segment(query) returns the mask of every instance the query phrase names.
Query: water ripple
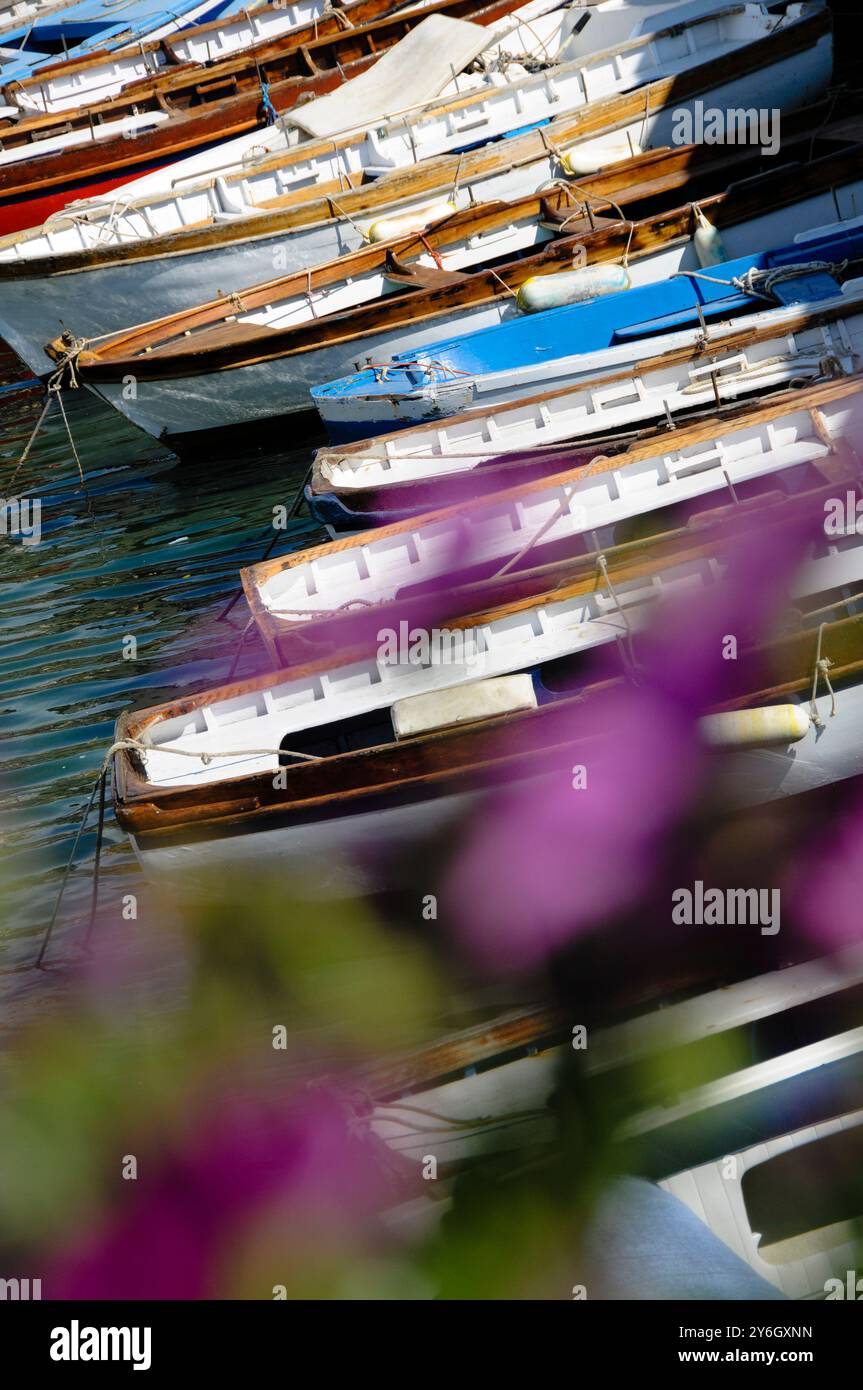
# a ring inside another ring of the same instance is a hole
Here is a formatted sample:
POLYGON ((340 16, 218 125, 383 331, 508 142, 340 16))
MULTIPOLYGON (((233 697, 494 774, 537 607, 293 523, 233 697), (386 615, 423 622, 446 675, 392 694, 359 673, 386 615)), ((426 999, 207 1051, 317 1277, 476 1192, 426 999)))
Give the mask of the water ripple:
MULTIPOLYGON (((120 712, 226 679, 247 614, 242 599, 226 622, 216 618, 238 586, 237 568, 259 558, 266 546, 273 505, 290 500, 310 461, 307 450, 261 458, 183 464, 85 391, 65 393, 66 410, 85 479, 83 488, 59 410, 51 410, 24 465, 15 470, 45 402, 41 388, 16 386, 28 376, 12 354, 0 348, 0 493, 42 501, 41 543, 28 546, 0 532, 0 901, 0 972, 29 958, 47 921, 76 829, 120 712), (136 637, 137 659, 123 659, 124 637, 136 637)), ((65 925, 55 937, 57 956, 73 948, 88 898, 87 858, 95 847, 92 829, 78 847, 81 869, 72 875, 65 925)), ((137 869, 128 841, 109 816, 103 863, 109 892, 136 879, 137 869)), ((317 525, 302 517, 281 537, 280 553, 321 539, 317 525)), ((9 1000, 34 986, 33 977, 0 973, 0 999, 9 1000)), ((262 657, 250 641, 239 669, 262 657)))

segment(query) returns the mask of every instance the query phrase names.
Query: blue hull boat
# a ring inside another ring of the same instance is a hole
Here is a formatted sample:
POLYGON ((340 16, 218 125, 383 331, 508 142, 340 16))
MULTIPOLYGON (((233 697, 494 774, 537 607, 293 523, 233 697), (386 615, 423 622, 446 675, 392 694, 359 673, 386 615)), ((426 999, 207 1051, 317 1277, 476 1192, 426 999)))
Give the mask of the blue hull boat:
POLYGON ((502 324, 435 344, 432 350, 398 354, 389 365, 371 367, 312 389, 311 395, 333 443, 341 443, 446 416, 474 407, 492 406, 544 389, 559 388, 602 371, 631 369, 636 376, 638 362, 666 349, 715 323, 791 305, 815 305, 839 295, 843 277, 856 275, 855 263, 863 264, 863 228, 855 226, 806 237, 804 241, 727 261, 703 271, 685 271, 667 280, 509 320, 502 324))
POLYGON ((3 60, 0 64, 0 79, 4 84, 29 77, 41 64, 85 55, 102 49, 111 50, 166 32, 176 32, 185 27, 204 23, 244 10, 243 0, 179 0, 169 7, 164 0, 103 0, 80 0, 75 4, 40 16, 28 24, 3 35, 3 60))

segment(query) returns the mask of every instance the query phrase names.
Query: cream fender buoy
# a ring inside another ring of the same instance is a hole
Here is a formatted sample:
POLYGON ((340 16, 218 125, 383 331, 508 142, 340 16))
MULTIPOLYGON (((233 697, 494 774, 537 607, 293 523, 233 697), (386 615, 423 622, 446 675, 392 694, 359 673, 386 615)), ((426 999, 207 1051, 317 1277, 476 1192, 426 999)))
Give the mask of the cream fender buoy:
POLYGON ((562 154, 561 163, 565 172, 576 177, 597 172, 609 166, 640 155, 644 152, 640 145, 625 138, 612 136, 583 142, 562 154))
POLYGON ((529 277, 521 286, 517 295, 517 306, 522 312, 532 313, 563 305, 581 302, 601 296, 616 293, 630 288, 631 282, 629 274, 623 266, 616 264, 607 264, 580 268, 552 274, 529 277))
POLYGON ((720 264, 730 259, 726 250, 720 234, 714 225, 709 221, 697 204, 694 208, 696 227, 693 237, 694 247, 701 269, 720 264))
POLYGON ((743 710, 724 712, 704 717, 701 721, 701 730, 706 742, 714 746, 728 748, 742 748, 763 744, 785 745, 801 740, 809 730, 810 720, 808 712, 802 705, 782 704, 743 710))
POLYGON ((392 240, 422 231, 434 223, 449 216, 456 211, 455 203, 447 201, 387 218, 380 219, 369 226, 367 235, 370 242, 375 243, 392 240))

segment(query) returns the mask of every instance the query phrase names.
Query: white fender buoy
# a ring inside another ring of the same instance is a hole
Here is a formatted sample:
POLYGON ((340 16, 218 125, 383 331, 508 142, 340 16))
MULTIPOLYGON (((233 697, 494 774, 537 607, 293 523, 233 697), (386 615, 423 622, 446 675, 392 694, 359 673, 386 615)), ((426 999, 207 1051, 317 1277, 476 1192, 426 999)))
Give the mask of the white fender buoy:
POLYGON ((711 745, 726 748, 743 748, 762 744, 785 745, 798 741, 807 735, 810 725, 809 713, 804 706, 790 704, 783 704, 743 710, 729 711, 707 716, 699 722, 704 739, 711 745))
POLYGON ((584 142, 563 153, 561 157, 562 166, 565 172, 576 177, 598 172, 608 166, 639 156, 644 152, 638 143, 619 136, 610 136, 584 142))
POLYGON ((693 244, 701 269, 722 263, 730 259, 718 230, 707 218, 697 204, 694 208, 696 227, 693 238, 693 244))
POLYGON ((531 277, 524 281, 517 294, 517 306, 522 312, 532 313, 568 304, 577 303, 628 289, 631 285, 630 273, 622 266, 615 263, 582 267, 563 272, 531 277))
POLYGON ((434 223, 456 212, 455 204, 451 201, 446 201, 391 217, 377 220, 369 226, 367 233, 370 243, 377 243, 392 240, 422 231, 434 223))

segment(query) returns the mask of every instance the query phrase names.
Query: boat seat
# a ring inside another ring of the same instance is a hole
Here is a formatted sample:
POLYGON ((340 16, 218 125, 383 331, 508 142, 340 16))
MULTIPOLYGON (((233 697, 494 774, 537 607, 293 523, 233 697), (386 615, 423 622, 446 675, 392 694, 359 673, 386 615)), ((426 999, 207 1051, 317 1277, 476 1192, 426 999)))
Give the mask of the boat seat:
POLYGON ((537 709, 537 699, 531 675, 517 674, 476 680, 466 685, 425 692, 400 699, 391 708, 393 727, 397 740, 503 715, 537 709))
POLYGON ((394 255, 388 254, 385 271, 387 280, 416 289, 431 289, 444 288, 470 278, 465 272, 452 271, 435 267, 423 266, 415 263, 407 264, 401 263, 394 255))
POLYGON ((257 340, 264 336, 273 334, 277 331, 267 324, 240 322, 232 319, 188 336, 183 335, 146 353, 147 358, 167 359, 177 355, 187 356, 191 350, 211 350, 257 340))
POLYGON ((790 1149, 748 1169, 742 1177, 743 1196, 753 1229, 759 1232, 763 1247, 795 1237, 802 1232, 858 1220, 862 1215, 859 1176, 863 1162, 863 1125, 858 1123, 790 1149))
POLYGON ((194 88, 195 98, 208 101, 216 97, 229 97, 237 94, 239 89, 236 76, 229 75, 225 77, 196 84, 194 88))
MULTIPOLYGON (((833 276, 824 271, 801 276, 774 284, 772 295, 781 306, 806 301, 817 301, 838 296, 842 287, 833 276)), ((700 321, 697 309, 693 306, 614 329, 611 343, 620 343, 653 336, 667 331, 697 327, 700 321)), ((716 319, 745 310, 752 312, 770 307, 770 301, 742 292, 736 292, 702 305, 704 320, 716 319)))
POLYGON ((825 272, 817 272, 812 274, 799 276, 787 281, 777 283, 773 288, 772 293, 775 299, 782 305, 792 304, 804 300, 818 300, 835 296, 841 292, 841 285, 833 276, 825 272))
MULTIPOLYGON (((620 343, 654 336, 662 332, 699 326, 700 320, 697 310, 692 306, 664 315, 658 315, 642 321, 616 328, 612 335, 611 343, 620 343)), ((758 303, 765 307, 765 301, 759 301, 744 293, 737 293, 701 306, 705 320, 716 318, 748 308, 753 310, 758 303)))

